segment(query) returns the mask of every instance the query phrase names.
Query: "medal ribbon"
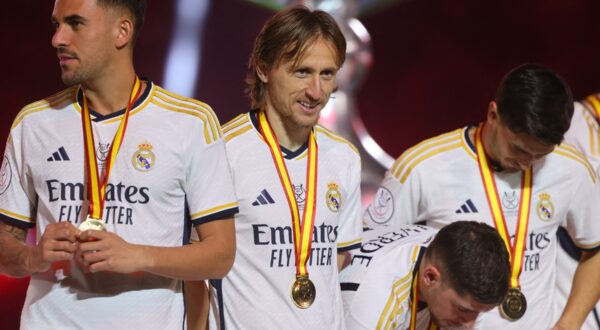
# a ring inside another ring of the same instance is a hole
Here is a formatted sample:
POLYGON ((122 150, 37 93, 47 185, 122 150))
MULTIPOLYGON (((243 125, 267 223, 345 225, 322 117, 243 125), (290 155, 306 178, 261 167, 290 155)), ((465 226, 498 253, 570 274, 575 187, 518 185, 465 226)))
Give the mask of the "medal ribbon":
MULTIPOLYGON (((418 281, 419 273, 417 272, 413 278, 412 289, 412 295, 413 299, 411 309, 411 316, 409 330, 416 330, 416 325, 418 309, 418 281)), ((430 314, 430 321, 428 327, 429 330, 438 330, 437 324, 433 323, 433 318, 430 314)))
POLYGON ((519 277, 521 272, 525 247, 531 201, 532 189, 532 166, 523 172, 521 183, 521 192, 518 215, 517 226, 514 241, 511 247, 510 236, 507 227, 505 218, 501 208, 500 200, 491 167, 486 156, 482 140, 483 123, 477 129, 475 135, 475 141, 479 167, 486 195, 495 225, 506 246, 509 253, 511 265, 511 272, 510 287, 519 289, 519 277))
POLYGON ((83 93, 82 123, 84 135, 85 152, 86 162, 85 162, 88 175, 88 191, 89 205, 88 216, 94 219, 102 220, 104 208, 106 187, 108 182, 109 175, 113 166, 124 137, 128 121, 131 108, 141 92, 141 82, 136 75, 131 91, 128 104, 124 114, 109 150, 106 160, 106 167, 105 174, 102 181, 100 181, 100 175, 97 164, 92 126, 90 115, 85 94, 83 93))
POLYGON ((307 164, 306 189, 306 203, 301 221, 298 207, 288 171, 284 161, 279 143, 271 128, 264 111, 258 112, 260 132, 268 145, 287 199, 292 219, 294 239, 296 270, 296 274, 302 276, 308 276, 308 271, 306 265, 310 254, 312 242, 316 204, 317 161, 318 161, 316 140, 312 129, 310 130, 309 137, 307 164))

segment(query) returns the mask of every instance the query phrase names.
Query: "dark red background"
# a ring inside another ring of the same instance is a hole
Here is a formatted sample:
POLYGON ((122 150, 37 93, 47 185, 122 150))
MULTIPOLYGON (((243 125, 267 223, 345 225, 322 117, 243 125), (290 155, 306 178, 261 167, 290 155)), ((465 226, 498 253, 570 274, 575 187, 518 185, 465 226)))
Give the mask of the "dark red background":
MULTIPOLYGON (((372 36, 374 64, 367 78, 357 95, 358 105, 366 126, 377 141, 394 157, 413 144, 425 138, 466 124, 480 121, 502 75, 511 68, 523 62, 537 62, 555 69, 569 82, 576 97, 580 98, 600 89, 600 77, 596 65, 600 32, 600 2, 596 0, 509 0, 505 1, 459 0, 408 0, 395 3, 383 10, 372 12, 360 18, 372 36)), ((0 95, 3 104, 0 117, 0 141, 3 145, 13 119, 22 106, 62 89, 56 55, 50 45, 52 1, 22 0, 4 2, 0 14, 2 75, 0 95)), ((247 102, 242 92, 246 63, 253 39, 263 22, 271 13, 267 10, 240 0, 214 0, 206 27, 201 79, 195 97, 211 104, 223 123, 247 109, 247 102)), ((146 25, 136 47, 136 66, 138 73, 162 84, 163 66, 173 28, 174 1, 149 1, 146 25)), ((27 280, 0 278, 0 326, 5 329, 17 328, 27 280)))

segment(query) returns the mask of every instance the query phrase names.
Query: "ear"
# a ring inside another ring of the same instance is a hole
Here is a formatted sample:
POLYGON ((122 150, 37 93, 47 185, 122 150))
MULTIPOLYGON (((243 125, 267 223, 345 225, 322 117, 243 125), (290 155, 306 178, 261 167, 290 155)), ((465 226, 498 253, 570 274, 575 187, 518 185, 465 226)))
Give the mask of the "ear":
POLYGON ((263 67, 259 65, 256 67, 256 71, 257 75, 261 81, 262 82, 266 84, 267 82, 268 84, 268 78, 266 74, 263 72, 265 71, 263 67))
POLYGON ((422 275, 423 279, 423 283, 428 287, 433 287, 439 285, 441 282, 441 274, 438 268, 431 264, 426 266, 424 270, 422 275))
POLYGON ((489 104, 487 114, 487 122, 488 124, 492 124, 498 121, 499 121, 499 116, 497 103, 495 101, 491 101, 489 104))
POLYGON ((120 49, 128 45, 132 41, 133 35, 134 25, 131 19, 127 17, 121 17, 117 20, 116 27, 116 35, 115 46, 120 49))

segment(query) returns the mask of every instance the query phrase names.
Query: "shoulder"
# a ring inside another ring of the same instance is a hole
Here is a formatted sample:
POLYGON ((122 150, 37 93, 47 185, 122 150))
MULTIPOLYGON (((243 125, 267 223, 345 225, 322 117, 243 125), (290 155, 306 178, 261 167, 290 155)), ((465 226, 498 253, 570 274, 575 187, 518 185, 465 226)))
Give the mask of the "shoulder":
POLYGON ((189 121, 190 119, 195 120, 203 126, 203 133, 207 143, 211 143, 222 137, 222 133, 218 118, 211 107, 207 104, 201 101, 191 98, 185 97, 169 91, 159 86, 154 85, 151 97, 151 103, 160 108, 178 115, 184 120, 189 121))
POLYGON ((73 103, 75 99, 78 87, 77 86, 73 86, 64 90, 35 102, 29 104, 22 108, 13 121, 12 128, 14 128, 22 124, 24 120, 33 120, 37 119, 44 120, 50 114, 49 110, 60 110, 73 103))
POLYGON ((345 154, 348 158, 360 160, 360 154, 357 148, 350 142, 336 133, 320 125, 314 125, 314 133, 316 137, 320 150, 324 150, 335 153, 340 154, 345 154))
POLYGON ((597 179, 597 175, 587 157, 570 144, 563 142, 555 148, 553 152, 548 156, 550 160, 553 160, 557 162, 556 168, 560 167, 561 171, 560 172, 569 177, 574 177, 574 175, 579 174, 590 179, 595 183, 597 179))
POLYGON ((462 128, 425 140, 406 150, 394 163, 390 170, 390 174, 403 183, 415 168, 425 166, 438 166, 447 164, 446 157, 455 157, 459 155, 467 159, 471 158, 476 159, 475 153, 470 148, 464 137, 467 128, 462 128))
POLYGON ((254 126, 251 121, 249 113, 243 113, 223 125, 222 128, 225 140, 227 144, 231 141, 243 135, 248 132, 252 132, 254 130, 254 126))

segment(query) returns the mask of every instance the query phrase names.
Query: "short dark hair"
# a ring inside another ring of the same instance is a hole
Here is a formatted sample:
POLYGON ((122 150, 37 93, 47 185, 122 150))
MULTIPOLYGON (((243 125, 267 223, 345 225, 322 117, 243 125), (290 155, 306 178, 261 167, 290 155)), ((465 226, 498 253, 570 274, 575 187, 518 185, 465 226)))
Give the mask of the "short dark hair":
POLYGON ((430 261, 440 269, 444 284, 455 290, 462 297, 469 296, 481 304, 499 304, 507 294, 510 276, 510 259, 505 243, 495 229, 486 224, 472 221, 457 221, 441 229, 437 234, 425 252, 425 258, 430 261))
POLYGON ((97 5, 107 8, 113 8, 117 7, 129 11, 133 18, 134 22, 134 27, 132 40, 132 44, 135 44, 140 31, 141 31, 144 21, 146 9, 146 0, 97 0, 97 5))
POLYGON ((264 105, 266 94, 265 84, 258 78, 257 70, 261 69, 264 74, 284 61, 294 60, 296 64, 303 54, 307 47, 320 37, 331 43, 336 53, 335 62, 339 69, 345 60, 346 40, 334 19, 324 11, 318 10, 311 10, 304 6, 294 6, 279 12, 266 21, 255 41, 248 67, 246 78, 246 93, 250 99, 252 109, 258 109, 264 105))
POLYGON ((534 64, 523 64, 510 71, 503 79, 498 88, 495 98, 498 107, 501 123, 507 126, 514 133, 524 133, 545 144, 552 145, 557 145, 561 143, 566 132, 569 128, 574 109, 572 93, 566 82, 557 74, 548 68, 534 64))

